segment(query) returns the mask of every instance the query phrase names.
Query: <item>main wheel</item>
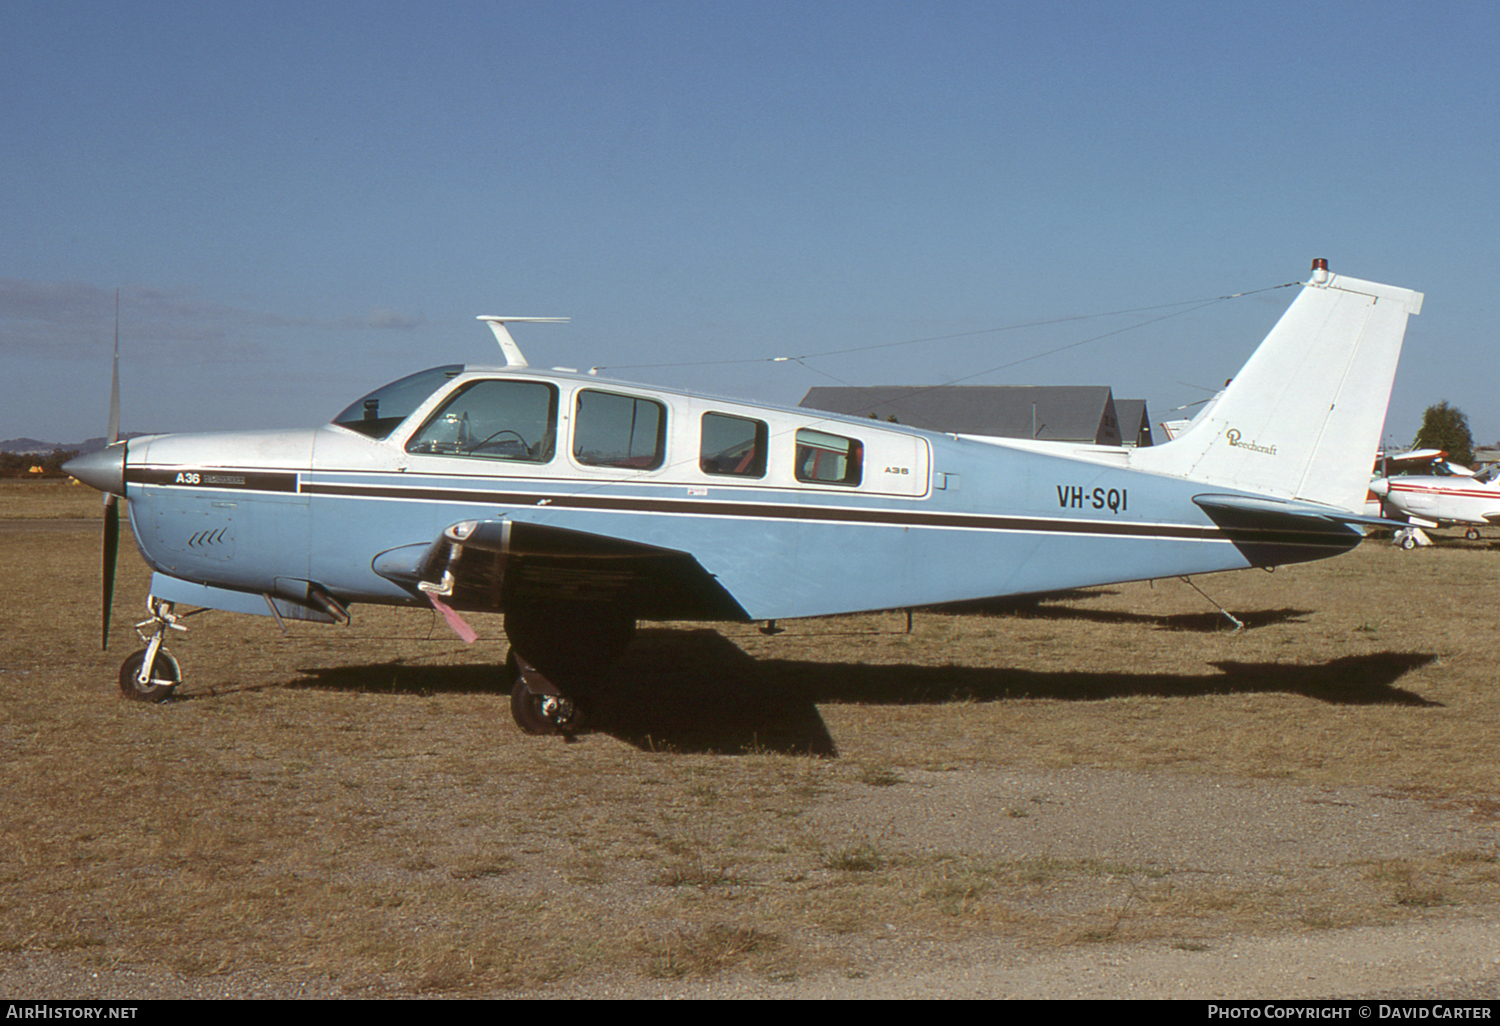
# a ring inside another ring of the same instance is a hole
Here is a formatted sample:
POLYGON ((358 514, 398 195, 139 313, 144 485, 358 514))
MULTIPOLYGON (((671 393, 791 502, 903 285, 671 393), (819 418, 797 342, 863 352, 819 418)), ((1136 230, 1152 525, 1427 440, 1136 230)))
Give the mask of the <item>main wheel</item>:
POLYGON ((1400 547, 1404 550, 1410 551, 1417 547, 1416 537, 1408 532, 1401 540, 1400 547))
POLYGON ((171 697, 182 680, 180 666, 172 655, 164 649, 159 648, 149 672, 147 681, 143 684, 138 678, 148 650, 143 649, 129 656, 120 667, 119 684, 122 694, 131 699, 150 702, 161 702, 171 697))
POLYGON ((584 708, 577 699, 533 693, 523 679, 516 682, 511 692, 511 706, 513 717, 519 728, 525 733, 533 735, 572 734, 580 731, 584 720, 584 708))
POLYGON ((1471 527, 1466 530, 1465 536, 1467 540, 1472 541, 1480 540, 1480 533, 1478 529, 1473 527, 1471 527))

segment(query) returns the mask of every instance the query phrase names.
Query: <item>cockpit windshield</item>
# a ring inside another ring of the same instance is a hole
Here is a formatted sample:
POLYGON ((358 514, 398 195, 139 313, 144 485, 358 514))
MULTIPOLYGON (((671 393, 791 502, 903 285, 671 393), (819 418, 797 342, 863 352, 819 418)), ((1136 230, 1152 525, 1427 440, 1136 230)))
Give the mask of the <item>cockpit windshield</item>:
POLYGON ((416 373, 383 386, 352 404, 334 418, 333 423, 376 439, 384 439, 442 385, 462 372, 464 365, 446 365, 416 373))

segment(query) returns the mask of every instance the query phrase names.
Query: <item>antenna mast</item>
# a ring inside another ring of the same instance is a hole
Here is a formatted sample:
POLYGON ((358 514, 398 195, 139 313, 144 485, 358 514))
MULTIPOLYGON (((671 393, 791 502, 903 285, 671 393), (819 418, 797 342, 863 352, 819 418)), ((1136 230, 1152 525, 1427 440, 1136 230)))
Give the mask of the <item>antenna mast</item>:
POLYGON ((507 367, 527 367, 528 363, 505 325, 512 322, 529 323, 568 323, 569 317, 533 317, 480 315, 477 319, 488 323, 505 357, 507 367))

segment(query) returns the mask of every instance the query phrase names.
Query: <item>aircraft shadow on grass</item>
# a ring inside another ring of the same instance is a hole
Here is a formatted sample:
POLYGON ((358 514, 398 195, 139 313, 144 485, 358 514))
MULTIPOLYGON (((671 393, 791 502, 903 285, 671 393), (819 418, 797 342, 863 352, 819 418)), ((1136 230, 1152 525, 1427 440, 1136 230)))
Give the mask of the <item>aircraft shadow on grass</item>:
MULTIPOLYGON (((947 615, 1005 617, 1026 620, 1085 621, 1104 624, 1135 624, 1161 630, 1208 633, 1235 629, 1222 613, 1211 610, 1195 613, 1156 614, 1114 610, 1091 609, 1078 605, 1080 601, 1117 594, 1113 591, 1093 589, 1058 593, 1027 598, 986 600, 923 608, 918 615, 947 615)), ((1259 628, 1276 624, 1301 622, 1314 611, 1292 608, 1232 612, 1245 628, 1259 628)))
MULTIPOLYGON (((644 750, 730 754, 769 752, 837 757, 837 747, 819 713, 819 704, 919 705, 1028 699, 1091 701, 1134 696, 1175 697, 1268 693, 1296 694, 1334 705, 1430 706, 1439 704, 1395 685, 1403 675, 1436 659, 1433 653, 1386 652, 1343 657, 1312 666, 1277 663, 1215 662, 1216 674, 1133 673, 1116 671, 1041 671, 961 666, 874 665, 752 658, 711 629, 641 631, 612 674, 611 686, 596 696, 587 732, 607 734, 644 750)), ((382 693, 492 692, 500 686, 501 672, 465 667, 388 663, 305 669, 291 687, 330 688, 382 693)))

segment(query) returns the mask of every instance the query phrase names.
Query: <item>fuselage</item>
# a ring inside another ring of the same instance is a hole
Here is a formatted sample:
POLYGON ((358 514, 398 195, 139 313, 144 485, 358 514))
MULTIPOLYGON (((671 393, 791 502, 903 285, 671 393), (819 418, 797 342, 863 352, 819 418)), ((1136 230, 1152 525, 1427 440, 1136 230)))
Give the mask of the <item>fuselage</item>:
POLYGON ((1460 524, 1481 525, 1494 523, 1500 519, 1500 485, 1495 480, 1473 476, 1466 471, 1460 474, 1405 475, 1379 479, 1371 483, 1370 490, 1388 506, 1410 518, 1430 524, 1460 524))
POLYGON ((344 603, 426 604, 422 594, 382 570, 382 555, 430 543, 455 523, 470 520, 542 525, 690 554, 750 619, 785 618, 939 603, 1320 558, 1352 548, 1361 535, 1345 526, 1316 531, 1265 530, 1216 522, 1192 500, 1208 490, 1200 481, 1131 469, 1128 450, 1042 445, 932 433, 881 422, 719 399, 553 371, 453 366, 404 379, 353 405, 333 423, 313 430, 167 435, 131 440, 124 452, 123 485, 138 546, 159 579, 207 588, 168 597, 249 612, 266 612, 260 595, 306 605, 310 588, 344 603))

